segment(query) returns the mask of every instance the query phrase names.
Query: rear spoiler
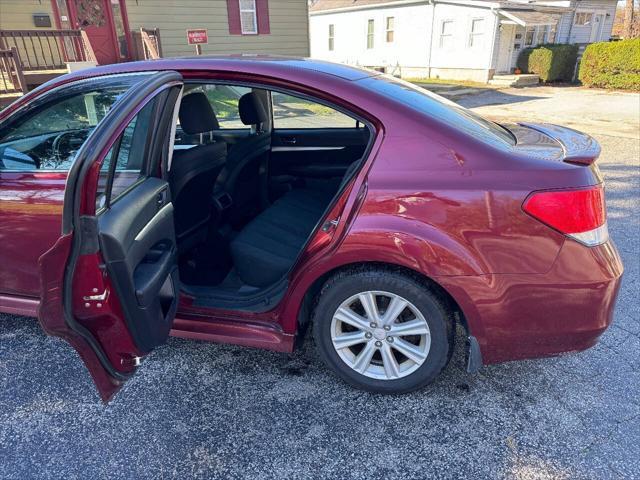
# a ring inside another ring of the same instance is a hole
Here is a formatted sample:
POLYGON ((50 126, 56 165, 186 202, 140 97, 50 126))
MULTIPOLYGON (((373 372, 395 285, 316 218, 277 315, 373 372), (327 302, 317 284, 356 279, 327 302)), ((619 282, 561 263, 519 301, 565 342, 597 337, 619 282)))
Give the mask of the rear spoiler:
POLYGON ((588 166, 595 162, 599 156, 601 151, 601 147, 595 139, 588 135, 570 128, 549 124, 536 124, 520 122, 521 126, 535 130, 551 138, 560 144, 564 152, 563 162, 588 166))

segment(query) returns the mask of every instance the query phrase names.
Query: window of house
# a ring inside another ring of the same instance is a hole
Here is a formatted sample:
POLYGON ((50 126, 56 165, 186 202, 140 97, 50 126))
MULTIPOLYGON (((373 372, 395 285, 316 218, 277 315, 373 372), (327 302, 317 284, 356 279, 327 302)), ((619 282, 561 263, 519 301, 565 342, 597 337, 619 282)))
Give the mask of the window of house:
POLYGON ((484 19, 480 18, 476 19, 472 19, 471 25, 471 29, 469 41, 469 46, 474 47, 481 46, 484 34, 484 19))
POLYGON ((441 24, 440 35, 440 39, 439 44, 440 48, 445 48, 445 49, 453 47, 453 30, 454 24, 453 20, 444 20, 441 24))
POLYGON ((334 39, 335 33, 335 27, 334 23, 329 25, 328 38, 328 47, 329 51, 333 51, 335 46, 335 37, 334 39))
POLYGON ((536 33, 535 42, 537 45, 544 44, 547 34, 548 30, 548 26, 538 26, 536 29, 536 33))
POLYGON ((373 19, 369 19, 367 25, 367 49, 371 49, 374 48, 374 21, 373 19))
POLYGON ((239 0, 240 18, 241 30, 242 34, 257 34, 258 30, 256 8, 256 4, 255 0, 239 0))
POLYGON ((589 12, 578 12, 575 14, 574 21, 574 25, 579 26, 583 26, 590 25, 592 21, 593 17, 593 13, 589 12))
POLYGON ((526 27, 525 36, 525 46, 531 46, 534 44, 535 36, 535 27, 526 27))
POLYGON ((394 17, 387 17, 386 20, 386 43, 390 43, 394 41, 394 21, 395 21, 394 17))
POLYGON ((146 151, 149 146, 149 136, 153 129, 151 124, 153 120, 153 113, 157 102, 156 98, 143 107, 127 126, 105 157, 102 163, 96 198, 96 211, 114 202, 128 191, 132 186, 145 177, 143 161, 146 157, 146 151))
POLYGON ((332 108, 307 99, 276 92, 272 92, 273 121, 275 129, 303 129, 326 128, 356 128, 356 120, 332 108))
POLYGON ((80 82, 46 95, 32 102, 17 119, 2 128, 0 136, 0 170, 18 170, 22 171, 49 170, 65 171, 69 169, 77 152, 97 125, 107 114, 113 105, 131 86, 145 76, 139 75, 110 78, 101 82, 94 79, 86 82, 80 82))

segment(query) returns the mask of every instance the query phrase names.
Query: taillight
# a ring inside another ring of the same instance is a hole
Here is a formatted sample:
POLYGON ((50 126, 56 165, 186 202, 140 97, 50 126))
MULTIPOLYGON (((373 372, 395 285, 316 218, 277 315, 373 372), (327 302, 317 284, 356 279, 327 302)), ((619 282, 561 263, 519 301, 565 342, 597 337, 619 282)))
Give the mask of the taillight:
POLYGON ((588 246, 594 246, 606 242, 608 238, 604 196, 604 191, 601 185, 591 187, 583 189, 533 192, 525 201, 523 205, 524 211, 540 221, 568 236, 588 246))

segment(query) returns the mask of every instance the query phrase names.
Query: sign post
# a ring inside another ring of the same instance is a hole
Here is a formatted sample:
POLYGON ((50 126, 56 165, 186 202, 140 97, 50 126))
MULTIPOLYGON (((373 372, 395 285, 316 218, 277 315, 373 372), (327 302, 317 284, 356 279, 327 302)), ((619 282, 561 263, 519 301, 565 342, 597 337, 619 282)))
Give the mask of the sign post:
POLYGON ((187 29, 187 36, 188 44, 195 46, 196 55, 201 55, 201 44, 208 44, 208 34, 206 29, 187 29))

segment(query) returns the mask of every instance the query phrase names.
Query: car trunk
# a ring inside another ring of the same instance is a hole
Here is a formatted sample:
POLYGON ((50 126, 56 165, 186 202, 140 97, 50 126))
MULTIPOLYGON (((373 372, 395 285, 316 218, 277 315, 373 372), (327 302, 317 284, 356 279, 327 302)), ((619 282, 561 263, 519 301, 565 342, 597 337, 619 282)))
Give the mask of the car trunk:
POLYGON ((600 153, 600 147, 597 141, 590 136, 572 129, 551 124, 535 124, 522 122, 503 125, 516 137, 516 150, 522 153, 545 159, 586 166, 593 164, 597 159, 600 153))

